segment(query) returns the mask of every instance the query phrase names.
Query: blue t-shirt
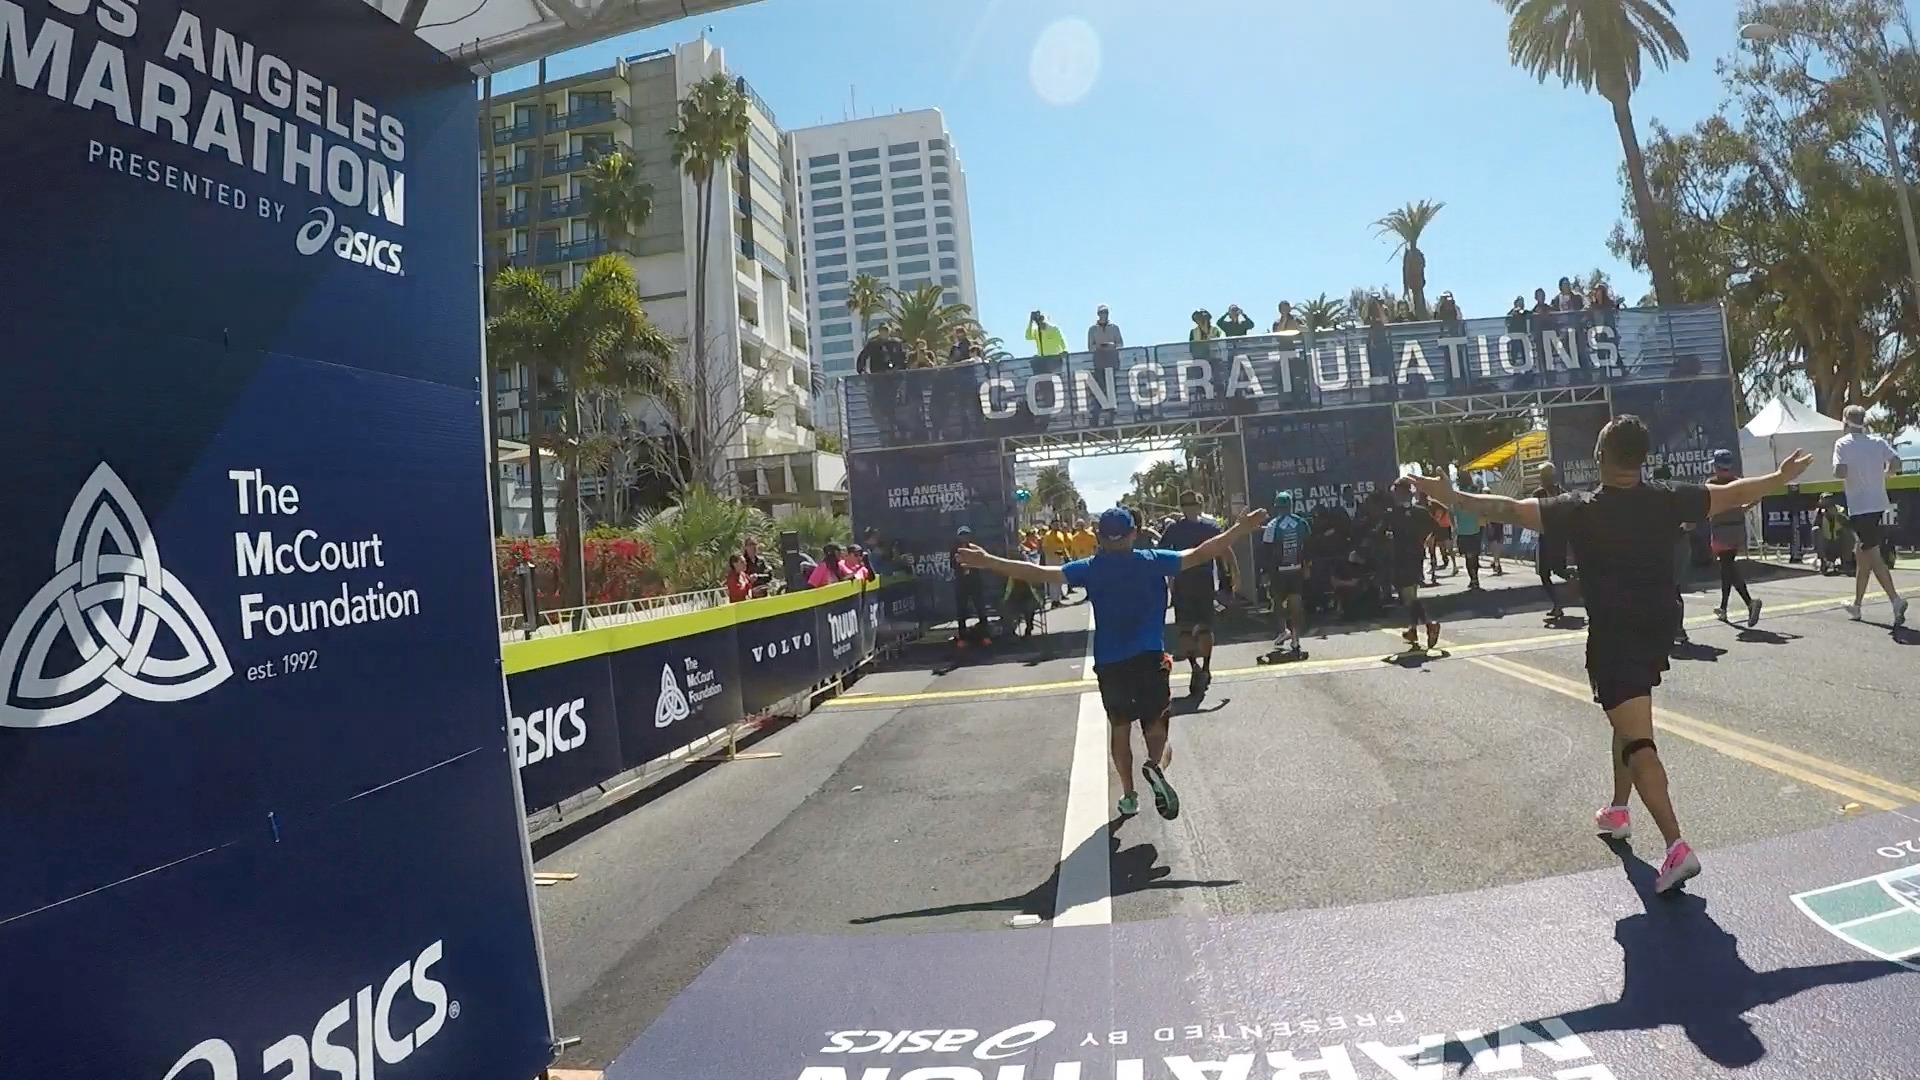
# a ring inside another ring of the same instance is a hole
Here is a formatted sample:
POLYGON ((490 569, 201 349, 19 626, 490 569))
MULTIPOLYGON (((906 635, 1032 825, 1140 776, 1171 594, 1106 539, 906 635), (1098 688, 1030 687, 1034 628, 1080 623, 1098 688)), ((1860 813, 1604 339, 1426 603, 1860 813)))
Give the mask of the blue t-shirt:
POLYGON ((1174 550, 1140 549, 1122 552, 1102 551, 1089 558, 1070 561, 1061 568, 1068 584, 1085 590, 1094 610, 1093 659, 1096 668, 1147 653, 1161 654, 1165 649, 1164 628, 1168 598, 1167 580, 1181 572, 1181 554, 1174 550))
POLYGON ((1310 526, 1306 520, 1295 514, 1290 513, 1270 521, 1265 528, 1263 540, 1274 547, 1270 553, 1275 568, 1288 568, 1301 566, 1305 547, 1310 534, 1310 526))

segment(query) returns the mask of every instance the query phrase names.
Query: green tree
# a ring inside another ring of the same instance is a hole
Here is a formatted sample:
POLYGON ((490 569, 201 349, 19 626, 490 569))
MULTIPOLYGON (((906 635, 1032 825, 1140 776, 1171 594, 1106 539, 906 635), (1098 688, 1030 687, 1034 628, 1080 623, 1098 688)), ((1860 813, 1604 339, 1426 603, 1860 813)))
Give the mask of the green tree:
POLYGON ((653 550, 654 566, 672 592, 685 592, 722 587, 730 556, 741 553, 745 539, 767 542, 775 532, 772 521, 758 509, 699 485, 684 490, 677 505, 642 515, 636 531, 653 550))
POLYGON ((1425 229, 1429 227, 1445 203, 1422 199, 1395 210, 1375 222, 1377 234, 1398 238, 1393 254, 1401 256, 1403 289, 1412 302, 1414 320, 1425 320, 1430 317, 1426 295, 1426 255, 1418 246, 1425 229))
POLYGON ((635 162, 622 152, 612 152, 596 159, 588 169, 589 185, 586 195, 587 216, 603 236, 622 238, 645 224, 652 214, 654 191, 651 185, 639 179, 635 162))
POLYGON ((855 276, 848 288, 846 303, 848 310, 859 318, 861 323, 861 339, 863 343, 871 333, 871 325, 874 317, 888 311, 889 300, 887 287, 871 274, 863 272, 855 276))
MULTIPOLYGON (((508 269, 495 278, 488 329, 488 353, 499 362, 552 374, 551 392, 530 402, 530 447, 543 446, 560 454, 562 461, 556 530, 562 555, 561 577, 564 608, 585 605, 580 543, 581 513, 579 486, 584 442, 579 405, 581 395, 600 387, 615 387, 669 401, 678 400, 679 390, 671 370, 672 341, 650 322, 640 306, 633 269, 617 256, 603 256, 591 263, 575 288, 562 292, 532 270, 508 269), (540 418, 552 401, 557 407, 563 430, 547 433, 540 418)), ((530 449, 530 467, 540 469, 538 456, 530 449)))
POLYGON ((1564 85, 1597 94, 1609 104, 1622 149, 1648 269, 1660 305, 1680 303, 1664 236, 1665 220, 1650 184, 1631 110, 1631 96, 1638 87, 1646 61, 1665 71, 1671 61, 1689 59, 1686 42, 1672 21, 1674 10, 1670 0, 1498 0, 1510 18, 1508 45, 1511 62, 1543 82, 1556 76, 1564 85))
POLYGON ((732 78, 718 71, 694 83, 679 103, 677 123, 668 131, 674 164, 684 171, 696 188, 698 228, 696 235, 696 275, 693 289, 692 368, 692 430, 686 436, 699 475, 707 483, 726 482, 725 453, 713 429, 712 410, 719 388, 713 385, 708 347, 708 286, 712 225, 717 174, 746 144, 750 125, 746 95, 732 78))
POLYGON ((847 517, 820 508, 804 507, 787 517, 779 520, 774 524, 778 532, 794 531, 802 551, 817 552, 828 542, 844 546, 852 541, 851 523, 847 517))
POLYGON ((1036 472, 1033 493, 1034 501, 1050 510, 1056 520, 1071 516, 1082 500, 1066 466, 1058 463, 1045 466, 1036 472))
POLYGON ((1297 309, 1303 326, 1307 331, 1324 331, 1337 329, 1346 318, 1346 303, 1340 300, 1329 298, 1324 292, 1316 297, 1299 305, 1297 309))
POLYGON ((945 303, 941 286, 930 284, 905 292, 895 289, 888 293, 888 318, 894 334, 917 359, 915 363, 930 363, 934 357, 943 356, 952 338, 954 330, 975 325, 972 311, 967 305, 945 303))

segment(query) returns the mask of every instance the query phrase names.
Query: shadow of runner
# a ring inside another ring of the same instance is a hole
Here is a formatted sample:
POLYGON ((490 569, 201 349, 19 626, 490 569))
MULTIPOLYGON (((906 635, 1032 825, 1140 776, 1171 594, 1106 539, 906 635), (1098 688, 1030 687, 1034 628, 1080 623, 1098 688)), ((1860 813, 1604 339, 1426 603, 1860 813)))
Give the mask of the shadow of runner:
MULTIPOLYGON (((1171 869, 1159 863, 1159 851, 1151 844, 1141 844, 1122 850, 1117 830, 1126 819, 1116 817, 1084 839, 1069 858, 1080 856, 1091 845, 1106 843, 1110 870, 1110 896, 1115 897, 1151 890, 1191 888, 1217 888, 1241 884, 1239 880, 1170 880, 1171 869)), ((1030 914, 1047 921, 1054 917, 1060 871, 1058 862, 1048 878, 1023 894, 998 898, 949 904, 850 919, 849 925, 867 925, 914 918, 927 918, 966 913, 1003 911, 1012 914, 1030 914)))
MULTIPOLYGON (((1894 964, 1873 959, 1755 971, 1740 954, 1737 937, 1721 927, 1709 912, 1705 899, 1680 891, 1661 898, 1653 892, 1657 870, 1621 842, 1609 841, 1646 911, 1618 920, 1614 935, 1622 950, 1623 986, 1617 1001, 1525 1023, 1538 1030, 1545 1021, 1559 1019, 1576 1035, 1608 1031, 1646 1031, 1677 1025, 1702 1056, 1722 1067, 1737 1068, 1756 1064, 1768 1051, 1745 1014, 1814 988, 1857 983, 1912 973, 1894 964)), ((1447 1062, 1469 1068, 1474 1064, 1474 1049, 1456 1039, 1437 1048, 1447 1062)), ((1422 1061, 1436 1061, 1431 1049, 1422 1055, 1422 1061)))

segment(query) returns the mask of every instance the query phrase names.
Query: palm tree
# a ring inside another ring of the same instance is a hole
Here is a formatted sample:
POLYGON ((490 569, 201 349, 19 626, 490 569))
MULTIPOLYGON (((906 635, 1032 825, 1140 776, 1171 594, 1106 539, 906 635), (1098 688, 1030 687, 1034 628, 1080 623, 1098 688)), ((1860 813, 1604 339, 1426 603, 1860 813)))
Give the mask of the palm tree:
POLYGON ((1423 199, 1395 210, 1375 222, 1377 235, 1391 235, 1399 239, 1393 253, 1401 256, 1403 288, 1412 301, 1415 320, 1427 320, 1429 313, 1425 292, 1426 282, 1426 257, 1418 245, 1421 235, 1446 204, 1423 199))
POLYGON ((1508 44, 1511 62, 1543 82, 1556 75, 1564 85, 1596 93, 1609 103, 1622 147, 1637 219, 1645 247, 1646 261, 1658 303, 1665 305, 1678 302, 1663 226, 1648 179, 1630 107, 1630 98, 1641 79, 1644 58, 1664 71, 1672 60, 1689 60, 1687 45, 1672 20, 1674 10, 1671 0, 1499 0, 1510 17, 1508 44))
POLYGON ((1305 302, 1299 307, 1299 316, 1305 329, 1309 331, 1324 331, 1337 329, 1345 318, 1347 305, 1342 301, 1330 298, 1323 292, 1313 299, 1305 302))
POLYGON ((1052 464, 1043 467, 1037 471, 1032 494, 1035 501, 1051 510, 1056 520, 1071 514, 1081 499, 1067 467, 1060 464, 1052 464))
POLYGON ((637 532, 653 550, 653 564, 674 593, 717 588, 724 582, 730 556, 741 552, 746 538, 766 542, 774 530, 770 519, 758 509, 699 485, 683 491, 678 505, 640 516, 637 532))
POLYGON ((855 276, 848 288, 846 303, 847 309, 861 319, 861 338, 863 342, 870 336, 872 318, 886 311, 888 307, 888 288, 871 274, 863 272, 855 276))
POLYGON ((845 546, 852 541, 851 524, 848 518, 820 508, 803 507, 778 522, 780 531, 796 533, 801 551, 818 552, 827 542, 845 546))
POLYGON ((1013 355, 1006 347, 1003 339, 997 336, 987 336, 983 335, 979 340, 984 360, 992 362, 1000 362, 1014 359, 1013 355))
POLYGON ((932 357, 943 355, 956 328, 967 328, 976 324, 971 310, 966 304, 948 304, 942 299, 942 286, 930 284, 908 292, 892 289, 888 295, 888 316, 894 335, 905 344, 910 354, 921 353, 929 363, 932 357))
POLYGON ((685 172, 697 192, 696 276, 694 288, 693 367, 693 429, 689 442, 699 475, 711 482, 719 480, 715 448, 708 445, 713 436, 709 417, 715 390, 710 384, 707 351, 707 288, 711 225, 715 196, 716 171, 745 146, 750 126, 745 93, 727 74, 717 72, 694 83, 679 103, 678 122, 669 131, 674 164, 685 172))
POLYGON ((635 162, 623 153, 613 152, 596 159, 588 169, 587 216, 602 236, 621 237, 642 226, 652 215, 654 190, 652 185, 639 179, 635 162))
POLYGON ((547 402, 530 401, 530 465, 539 468, 536 448, 543 442, 561 454, 563 463, 556 528, 561 549, 564 607, 584 606, 584 579, 581 568, 579 479, 583 448, 578 406, 580 396, 597 388, 615 388, 675 402, 679 392, 671 370, 672 341, 649 321, 640 305, 634 269, 618 256, 602 256, 591 263, 575 288, 563 292, 529 269, 506 269, 495 279, 488 329, 488 353, 506 364, 552 373, 554 388, 567 396, 560 413, 563 431, 546 434, 541 417, 547 402))

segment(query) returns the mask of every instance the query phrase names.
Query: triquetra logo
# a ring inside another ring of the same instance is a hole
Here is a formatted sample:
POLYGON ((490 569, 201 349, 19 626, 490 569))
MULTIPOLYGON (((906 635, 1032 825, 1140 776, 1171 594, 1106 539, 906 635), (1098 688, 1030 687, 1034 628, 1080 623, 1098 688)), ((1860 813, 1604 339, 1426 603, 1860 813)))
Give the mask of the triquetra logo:
POLYGON ((181 702, 208 692, 232 676, 233 667, 204 610, 179 579, 165 569, 147 517, 122 479, 103 462, 80 488, 67 513, 55 545, 52 576, 17 615, 0 648, 0 727, 39 728, 68 724, 95 715, 124 695, 152 702, 181 702), (63 638, 79 661, 69 670, 50 674, 47 668, 63 638), (159 654, 170 640, 179 647, 176 655, 159 654))
POLYGON ((663 665, 655 719, 656 728, 665 728, 678 721, 687 719, 691 713, 690 703, 674 674, 672 664, 663 665))

